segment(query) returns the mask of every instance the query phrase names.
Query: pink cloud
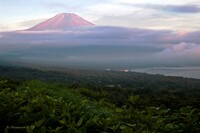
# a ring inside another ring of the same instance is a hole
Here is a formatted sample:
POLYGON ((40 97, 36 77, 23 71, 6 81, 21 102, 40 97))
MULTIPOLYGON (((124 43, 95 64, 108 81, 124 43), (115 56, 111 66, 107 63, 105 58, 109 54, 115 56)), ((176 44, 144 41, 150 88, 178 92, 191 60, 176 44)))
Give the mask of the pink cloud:
POLYGON ((8 32, 0 33, 0 35, 5 36, 0 38, 0 54, 8 55, 8 57, 12 57, 9 54, 13 55, 13 53, 17 54, 11 58, 24 59, 24 57, 36 60, 39 58, 45 61, 50 55, 53 63, 58 59, 64 62, 68 59, 76 59, 76 61, 85 62, 83 61, 93 62, 97 61, 106 62, 123 62, 135 64, 140 64, 144 66, 150 64, 154 66, 163 64, 176 65, 192 65, 190 64, 200 65, 200 31, 190 32, 178 32, 163 30, 153 30, 139 29, 119 27, 112 27, 107 26, 103 27, 81 28, 75 28, 64 31, 26 31, 8 32))

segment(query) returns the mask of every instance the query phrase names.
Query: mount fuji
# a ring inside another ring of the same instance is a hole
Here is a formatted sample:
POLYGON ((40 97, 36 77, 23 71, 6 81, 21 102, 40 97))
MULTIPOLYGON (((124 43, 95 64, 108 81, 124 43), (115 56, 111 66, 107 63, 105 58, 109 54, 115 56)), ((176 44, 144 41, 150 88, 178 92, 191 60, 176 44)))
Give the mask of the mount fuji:
POLYGON ((29 31, 39 31, 56 30, 63 30, 76 27, 89 27, 94 26, 94 24, 77 15, 73 13, 60 13, 53 17, 32 27, 26 30, 29 31))

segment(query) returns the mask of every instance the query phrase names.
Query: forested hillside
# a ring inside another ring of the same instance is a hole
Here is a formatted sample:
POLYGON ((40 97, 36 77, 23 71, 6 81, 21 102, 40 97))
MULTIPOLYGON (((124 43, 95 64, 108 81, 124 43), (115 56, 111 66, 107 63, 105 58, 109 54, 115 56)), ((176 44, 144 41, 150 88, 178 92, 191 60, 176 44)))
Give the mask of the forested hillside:
POLYGON ((139 133, 166 132, 196 133, 200 132, 200 80, 177 77, 167 77, 159 75, 152 75, 136 73, 129 73, 106 71, 67 70, 63 73, 42 71, 20 67, 12 67, 0 66, 0 73, 0 132, 72 132, 70 133, 79 132, 123 132, 127 133, 134 132, 139 133))
POLYGON ((159 75, 154 75, 142 73, 133 72, 129 72, 109 71, 92 70, 70 69, 66 69, 68 68, 63 69, 53 68, 49 70, 43 70, 46 68, 42 68, 42 70, 26 68, 27 67, 13 66, 0 66, 0 77, 3 77, 7 79, 23 80, 41 80, 47 82, 53 82, 66 83, 72 85, 76 84, 82 87, 92 86, 99 87, 106 87, 104 86, 111 87, 116 86, 119 88, 132 88, 141 90, 142 89, 154 90, 159 89, 177 89, 186 90, 199 89, 200 87, 200 80, 198 79, 193 79, 180 77, 176 77, 159 75))

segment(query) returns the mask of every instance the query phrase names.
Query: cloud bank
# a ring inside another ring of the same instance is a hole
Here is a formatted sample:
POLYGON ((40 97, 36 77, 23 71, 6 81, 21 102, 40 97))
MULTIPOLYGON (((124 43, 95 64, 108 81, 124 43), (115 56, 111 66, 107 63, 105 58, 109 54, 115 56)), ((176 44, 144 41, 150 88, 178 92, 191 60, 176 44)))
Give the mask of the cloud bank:
POLYGON ((200 66, 200 31, 190 32, 178 32, 167 30, 154 30, 119 27, 113 27, 107 26, 101 27, 82 28, 74 28, 63 31, 40 31, 42 32, 28 31, 4 32, 0 33, 0 60, 36 63, 45 63, 51 65, 58 65, 69 66, 71 65, 83 67, 98 67, 102 68, 115 67, 138 67, 161 66, 200 66))
POLYGON ((162 5, 150 4, 147 4, 143 5, 139 5, 137 6, 141 6, 145 8, 148 8, 156 10, 164 11, 168 12, 181 13, 199 13, 200 11, 200 6, 196 5, 162 5))

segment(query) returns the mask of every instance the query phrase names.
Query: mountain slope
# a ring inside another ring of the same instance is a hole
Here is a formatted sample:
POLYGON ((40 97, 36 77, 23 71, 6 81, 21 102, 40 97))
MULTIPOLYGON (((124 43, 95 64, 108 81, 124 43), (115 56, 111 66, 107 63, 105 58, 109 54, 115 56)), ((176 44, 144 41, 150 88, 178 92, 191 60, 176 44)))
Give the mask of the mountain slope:
POLYGON ((83 27, 94 26, 94 24, 86 20, 75 14, 71 13, 61 13, 57 15, 52 18, 49 19, 34 26, 26 30, 34 31, 38 31, 53 30, 63 30, 75 27, 83 27))

